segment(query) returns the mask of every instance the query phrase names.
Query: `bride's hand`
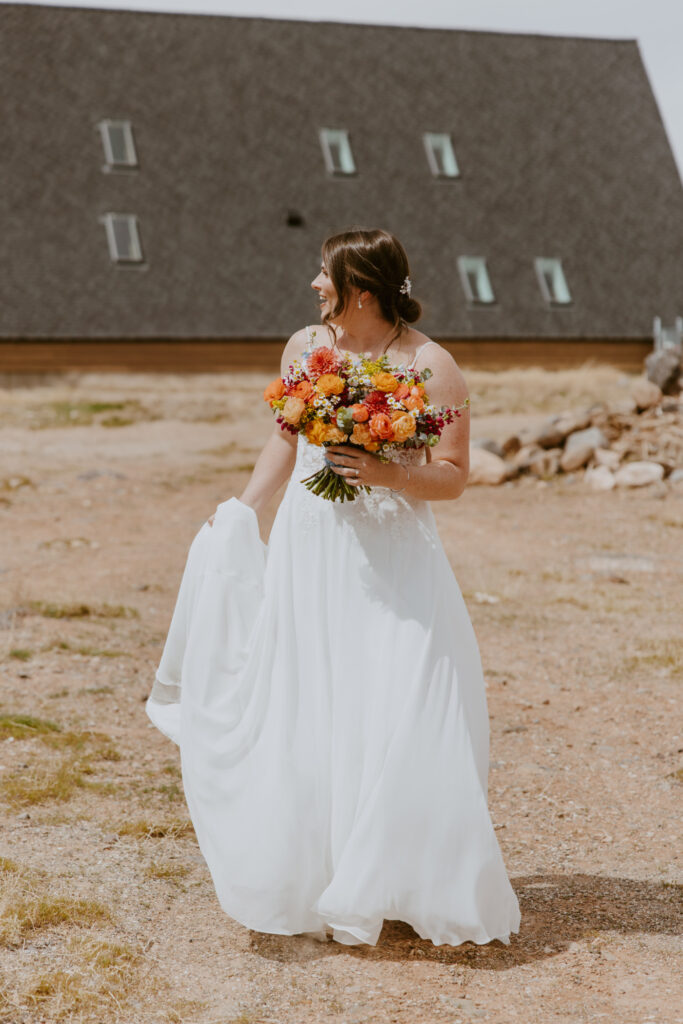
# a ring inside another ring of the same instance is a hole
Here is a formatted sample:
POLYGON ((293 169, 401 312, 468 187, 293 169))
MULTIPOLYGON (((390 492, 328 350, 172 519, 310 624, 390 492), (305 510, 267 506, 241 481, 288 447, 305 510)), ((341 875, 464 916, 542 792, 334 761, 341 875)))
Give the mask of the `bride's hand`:
POLYGON ((347 483, 353 486, 381 486, 399 490, 405 483, 405 471, 401 465, 393 462, 383 463, 374 455, 355 445, 343 444, 326 446, 326 452, 335 465, 331 467, 333 471, 344 477, 347 483))

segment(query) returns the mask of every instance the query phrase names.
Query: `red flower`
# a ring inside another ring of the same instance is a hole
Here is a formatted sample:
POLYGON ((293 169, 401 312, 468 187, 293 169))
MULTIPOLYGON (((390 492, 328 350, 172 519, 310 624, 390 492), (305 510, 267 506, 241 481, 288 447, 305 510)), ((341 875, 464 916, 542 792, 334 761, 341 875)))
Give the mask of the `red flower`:
POLYGON ((370 416, 380 413, 387 413, 389 408, 385 393, 378 391, 371 391, 364 399, 362 403, 369 411, 370 416))
POLYGON ((316 379, 324 374, 337 372, 341 365, 341 360, 338 355, 332 348, 326 347, 317 347, 310 352, 308 359, 307 369, 310 376, 316 379))

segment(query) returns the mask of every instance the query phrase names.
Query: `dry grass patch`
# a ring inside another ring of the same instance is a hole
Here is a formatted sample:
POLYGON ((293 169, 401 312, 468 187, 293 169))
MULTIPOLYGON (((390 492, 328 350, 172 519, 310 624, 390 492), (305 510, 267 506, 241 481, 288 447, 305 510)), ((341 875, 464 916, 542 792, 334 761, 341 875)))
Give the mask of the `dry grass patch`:
POLYGON ((595 364, 589 361, 579 368, 550 371, 539 367, 511 369, 501 372, 469 368, 466 372, 473 416, 501 413, 559 413, 565 410, 587 407, 597 403, 610 403, 626 397, 637 375, 628 375, 617 368, 595 364))
POLYGON ((98 900, 55 894, 53 888, 45 879, 14 865, 12 872, 3 872, 0 884, 0 945, 11 948, 17 946, 27 937, 37 932, 66 925, 73 927, 88 928, 98 924, 112 922, 112 911, 98 900))
POLYGON ((139 618, 139 613, 137 609, 122 605, 111 605, 106 603, 98 605, 91 605, 84 603, 57 603, 34 600, 29 602, 24 611, 28 614, 34 614, 49 618, 65 619, 78 618, 115 618, 130 619, 139 618))
POLYGON ((147 820, 130 821, 121 823, 115 830, 120 837, 131 837, 141 839, 159 839, 164 838, 179 839, 189 835, 194 835, 194 830, 192 824, 189 820, 175 819, 165 822, 151 822, 147 820))
POLYGON ((621 671, 630 673, 649 668, 670 670, 672 672, 683 673, 683 640, 675 637, 659 641, 650 641, 645 648, 626 658, 622 664, 621 671))
POLYGON ((37 975, 24 989, 22 1003, 40 1011, 43 1019, 58 1022, 97 1022, 123 1020, 121 1013, 126 1004, 137 998, 141 987, 140 967, 145 959, 142 945, 89 939, 71 939, 64 967, 46 971, 37 975))
POLYGON ((29 770, 18 770, 10 773, 0 781, 0 797, 14 809, 53 801, 62 802, 70 800, 77 789, 86 787, 87 783, 84 777, 84 766, 79 762, 70 760, 56 765, 42 765, 29 770))
POLYGON ((21 739, 50 736, 61 731, 61 727, 53 721, 42 719, 30 715, 16 714, 0 715, 0 739, 5 739, 11 737, 15 739, 21 739))
POLYGON ((167 861, 152 861, 145 870, 145 875, 147 878, 166 881, 177 886, 189 874, 191 869, 188 866, 167 861))
POLYGON ((18 660, 23 661, 27 661, 33 656, 33 652, 30 649, 16 648, 9 651, 9 657, 18 660))
POLYGON ((110 737, 102 733, 86 731, 65 731, 56 723, 23 715, 7 715, 0 718, 0 733, 18 738, 36 737, 53 749, 65 752, 67 756, 57 762, 46 762, 35 764, 30 769, 20 768, 8 773, 0 779, 0 798, 12 807, 17 808, 50 802, 67 802, 80 789, 96 789, 103 792, 113 791, 114 785, 90 778, 95 772, 93 762, 118 762, 122 757, 110 737))

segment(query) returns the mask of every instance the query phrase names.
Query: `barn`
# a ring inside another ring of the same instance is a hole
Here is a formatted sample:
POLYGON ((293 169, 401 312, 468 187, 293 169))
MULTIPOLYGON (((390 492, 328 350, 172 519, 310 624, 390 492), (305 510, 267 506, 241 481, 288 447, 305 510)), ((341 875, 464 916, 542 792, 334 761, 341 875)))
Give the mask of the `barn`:
POLYGON ((275 365, 284 339, 318 316, 310 281, 316 275, 322 239, 349 226, 385 227, 400 236, 409 254, 414 293, 425 306, 420 327, 469 365, 573 365, 590 359, 637 367, 652 346, 653 320, 672 325, 683 310, 683 191, 672 151, 635 41, 278 20, 261 18, 1 5, 3 124, 0 266, 0 369, 7 371, 100 367, 190 370, 275 365))

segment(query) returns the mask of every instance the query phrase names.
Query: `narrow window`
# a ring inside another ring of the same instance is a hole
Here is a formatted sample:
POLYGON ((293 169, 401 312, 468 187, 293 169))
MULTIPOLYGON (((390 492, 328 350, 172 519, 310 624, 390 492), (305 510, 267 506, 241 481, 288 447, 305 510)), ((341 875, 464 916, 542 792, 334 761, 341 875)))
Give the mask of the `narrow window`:
POLYGON ((436 177, 455 178, 459 176, 459 171, 450 134, 442 133, 432 133, 426 132, 423 136, 427 156, 431 172, 436 177))
POLYGON ((556 258, 536 258, 535 263, 536 271, 542 293, 546 302, 552 305, 562 305, 571 303, 572 299, 563 270, 561 260, 556 258))
POLYGON ((102 219, 105 226, 111 260, 115 262, 136 263, 143 262, 143 256, 137 224, 137 219, 135 215, 129 214, 107 213, 102 219))
POLYGON ((461 256, 458 260, 459 269, 462 283, 467 299, 474 303, 489 304, 495 302, 495 297, 490 280, 485 259, 481 257, 461 256))
POLYGON ((103 120, 99 125, 103 146, 106 164, 105 169, 137 167, 138 162, 131 124, 127 121, 119 120, 103 120))
POLYGON ((347 131, 340 129, 321 129, 320 136, 326 167, 329 172, 336 175, 349 175, 357 173, 347 131))

